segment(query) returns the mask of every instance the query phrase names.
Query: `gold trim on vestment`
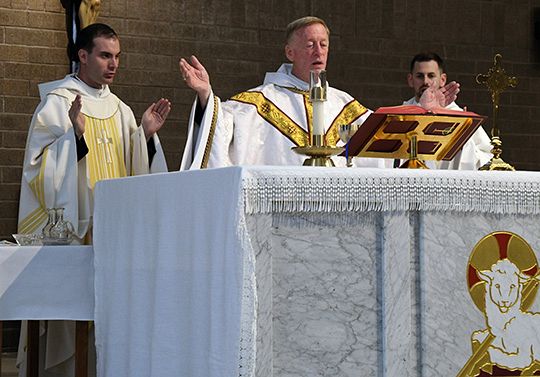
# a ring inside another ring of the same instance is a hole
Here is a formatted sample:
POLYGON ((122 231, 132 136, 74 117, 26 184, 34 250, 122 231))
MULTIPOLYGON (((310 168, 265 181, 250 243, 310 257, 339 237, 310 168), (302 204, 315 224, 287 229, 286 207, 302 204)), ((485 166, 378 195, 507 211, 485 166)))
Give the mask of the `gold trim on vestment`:
POLYGON ((303 90, 293 87, 278 86, 281 88, 286 89, 294 93, 302 95, 304 104, 305 113, 305 117, 307 125, 308 134, 311 135, 313 132, 313 107, 311 102, 309 98, 309 91, 303 90))
POLYGON ((18 224, 18 233, 27 234, 34 233, 37 228, 47 219, 48 219, 48 215, 42 207, 38 207, 33 211, 18 224))
POLYGON ((261 92, 251 91, 240 93, 230 98, 233 100, 244 103, 254 105, 257 109, 258 114, 280 132, 289 139, 297 146, 304 146, 309 145, 309 134, 299 125, 292 120, 285 112, 280 109, 261 92))
POLYGON ((84 135, 88 150, 86 157, 90 188, 92 189, 99 180, 123 177, 127 176, 124 158, 124 151, 122 139, 116 124, 115 115, 105 119, 96 118, 85 115, 85 131, 84 135))
MULTIPOLYGON (((343 124, 351 124, 368 111, 369 110, 362 105, 356 100, 354 99, 347 103, 336 117, 327 131, 325 135, 325 146, 336 146, 339 140, 339 126, 343 124)), ((312 134, 312 125, 313 109, 312 104, 309 100, 309 91, 305 91, 292 87, 281 87, 303 96, 309 133, 312 134)))
MULTIPOLYGON (((308 132, 286 115, 287 114, 271 101, 261 92, 250 91, 241 93, 234 96, 230 99, 256 106, 258 112, 262 117, 296 145, 302 147, 309 145, 309 137, 312 132, 312 118, 313 108, 309 98, 309 92, 292 87, 281 87, 303 96, 306 119, 308 128, 308 132)), ((325 135, 325 146, 336 146, 340 139, 338 131, 340 124, 349 124, 355 121, 368 111, 368 110, 355 99, 346 104, 334 120, 325 135)))
POLYGON ((203 159, 201 163, 201 169, 207 168, 208 163, 211 150, 216 127, 217 123, 218 107, 218 100, 216 96, 214 96, 214 110, 212 116, 211 122, 208 139, 204 150, 203 159))
POLYGON ((44 192, 45 170, 49 148, 45 148, 41 157, 41 166, 38 175, 35 177, 28 183, 31 190, 34 194, 38 201, 39 207, 34 210, 22 220, 18 224, 18 233, 28 234, 33 233, 48 217, 46 210, 45 196, 44 192))
POLYGON ((360 104, 357 100, 353 99, 346 105, 343 108, 336 118, 335 118, 327 132, 325 137, 328 146, 335 146, 339 140, 339 126, 343 124, 351 124, 359 118, 368 111, 364 106, 360 104))

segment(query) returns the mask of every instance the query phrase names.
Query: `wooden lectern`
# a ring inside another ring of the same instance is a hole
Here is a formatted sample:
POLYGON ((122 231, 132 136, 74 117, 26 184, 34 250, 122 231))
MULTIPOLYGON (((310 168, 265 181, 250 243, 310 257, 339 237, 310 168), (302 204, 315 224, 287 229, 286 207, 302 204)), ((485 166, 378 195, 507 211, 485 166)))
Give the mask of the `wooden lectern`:
POLYGON ((372 113, 350 140, 348 146, 350 156, 398 159, 411 159, 401 166, 404 167, 418 167, 423 164, 418 160, 452 160, 485 119, 485 117, 472 112, 459 111, 443 109, 428 111, 418 106, 396 106, 394 107, 383 107, 372 113))

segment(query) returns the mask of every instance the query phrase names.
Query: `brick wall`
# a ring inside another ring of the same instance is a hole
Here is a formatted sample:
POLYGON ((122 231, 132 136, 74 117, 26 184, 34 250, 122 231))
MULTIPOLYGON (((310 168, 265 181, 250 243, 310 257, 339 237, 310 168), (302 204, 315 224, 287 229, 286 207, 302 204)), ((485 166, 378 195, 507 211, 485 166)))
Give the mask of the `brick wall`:
MULTIPOLYGON (((314 0, 272 1, 222 0, 103 0, 99 21, 109 23, 121 35, 122 65, 112 89, 131 106, 138 118, 149 102, 159 97, 169 97, 173 103, 173 113, 160 135, 171 171, 178 168, 193 93, 179 79, 177 63, 179 57, 196 54, 209 70, 215 92, 224 97, 260 83, 265 72, 276 69, 283 60, 283 31, 289 21, 310 13, 324 18, 332 30, 330 59, 328 73, 331 84, 349 92, 370 108, 400 103, 412 95, 405 80, 410 58, 418 51, 429 49, 439 52, 447 61, 449 77, 462 83, 462 91, 458 103, 482 114, 491 115, 490 98, 484 89, 473 82, 475 74, 487 72, 495 53, 502 53, 504 69, 520 79, 519 86, 503 94, 500 118, 506 160, 523 170, 540 170, 540 154, 536 153, 540 124, 540 47, 534 44, 533 9, 540 6, 540 0, 361 0, 322 1, 314 0)), ((62 77, 68 70, 65 52, 66 39, 63 9, 59 0, 0 0, 0 240, 15 232, 21 170, 27 129, 34 107, 38 104, 37 83, 62 77)))

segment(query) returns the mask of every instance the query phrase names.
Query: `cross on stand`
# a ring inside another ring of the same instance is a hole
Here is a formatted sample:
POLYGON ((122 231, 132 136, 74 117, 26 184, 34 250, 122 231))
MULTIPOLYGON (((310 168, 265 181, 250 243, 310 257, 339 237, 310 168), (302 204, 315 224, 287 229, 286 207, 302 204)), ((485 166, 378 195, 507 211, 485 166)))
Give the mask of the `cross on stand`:
POLYGON ((494 148, 490 151, 494 156, 490 161, 480 168, 480 170, 506 170, 515 171, 514 167, 504 162, 500 156, 502 153, 502 142, 499 135, 499 129, 497 126, 497 118, 501 93, 510 87, 516 87, 518 82, 517 78, 508 76, 505 71, 501 66, 502 55, 496 54, 494 58, 494 64, 489 70, 487 74, 478 74, 476 77, 476 83, 486 85, 491 94, 493 106, 492 126, 491 135, 492 137, 491 144, 494 148))

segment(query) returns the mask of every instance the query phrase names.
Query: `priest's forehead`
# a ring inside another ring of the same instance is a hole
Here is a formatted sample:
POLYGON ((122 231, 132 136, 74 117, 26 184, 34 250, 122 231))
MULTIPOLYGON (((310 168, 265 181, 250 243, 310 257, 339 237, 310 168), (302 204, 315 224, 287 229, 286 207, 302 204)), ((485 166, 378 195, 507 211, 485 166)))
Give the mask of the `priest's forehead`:
POLYGON ((287 26, 286 37, 286 43, 289 44, 296 31, 313 24, 319 24, 323 25, 326 30, 329 38, 330 34, 330 31, 326 23, 321 18, 311 16, 307 16, 296 20, 292 22, 287 26))

